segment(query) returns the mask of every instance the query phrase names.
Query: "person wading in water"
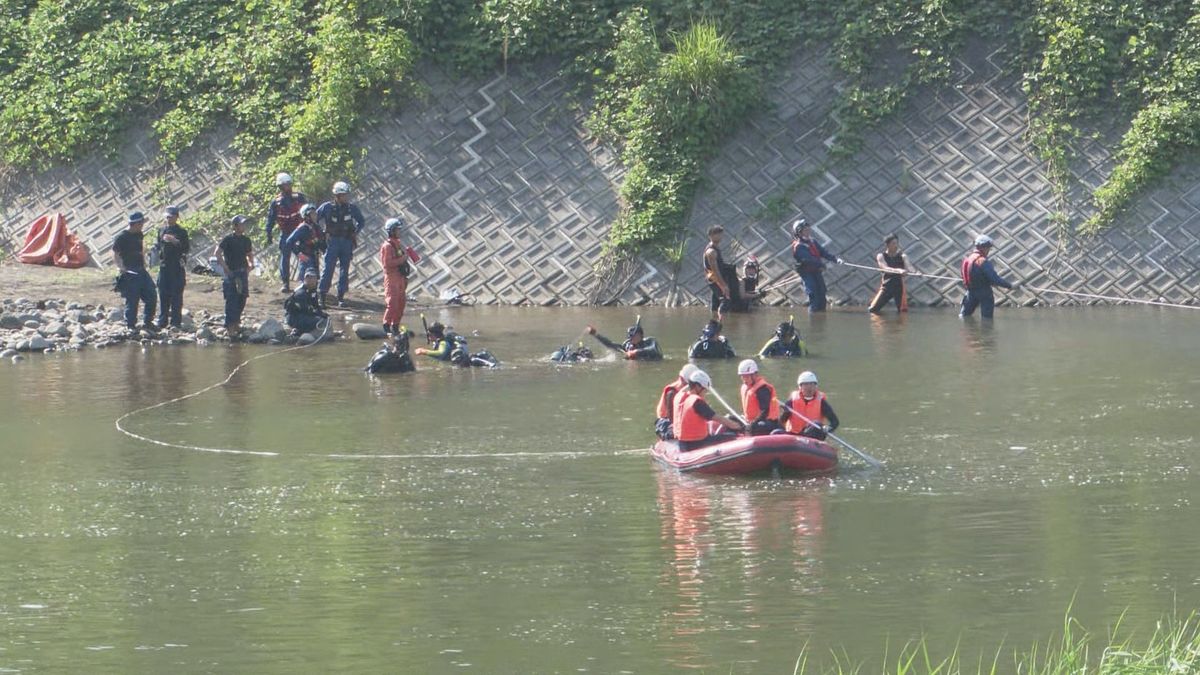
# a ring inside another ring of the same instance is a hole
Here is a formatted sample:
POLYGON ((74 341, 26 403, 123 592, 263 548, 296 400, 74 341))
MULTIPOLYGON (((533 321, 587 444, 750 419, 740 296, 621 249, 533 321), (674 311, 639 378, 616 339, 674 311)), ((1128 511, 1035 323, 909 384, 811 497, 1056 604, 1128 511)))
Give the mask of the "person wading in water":
POLYGON ((884 250, 877 254, 876 259, 877 264, 882 271, 882 275, 879 289, 869 305, 869 313, 878 314, 887 303, 894 300, 898 311, 907 312, 907 305, 905 277, 911 267, 907 256, 899 247, 897 234, 888 234, 884 241, 884 250))

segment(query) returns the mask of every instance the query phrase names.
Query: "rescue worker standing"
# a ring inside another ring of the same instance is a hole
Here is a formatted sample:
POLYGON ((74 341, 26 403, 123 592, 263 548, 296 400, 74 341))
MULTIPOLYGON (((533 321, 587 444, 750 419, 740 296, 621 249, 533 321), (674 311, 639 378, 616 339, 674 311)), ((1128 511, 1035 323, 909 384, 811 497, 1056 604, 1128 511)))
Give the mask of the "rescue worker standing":
POLYGON ((724 276, 725 266, 719 247, 723 236, 724 228, 718 225, 714 225, 708 229, 709 242, 706 247, 703 256, 703 265, 711 293, 710 301, 711 321, 723 322, 724 312, 728 310, 733 297, 732 292, 724 276))
POLYGON ((961 275, 966 292, 961 304, 960 317, 971 316, 978 307, 981 317, 987 319, 993 318, 994 308, 994 295, 991 286, 998 286, 1011 290, 1017 287, 999 275, 994 269, 992 262, 988 257, 994 242, 988 235, 979 235, 974 242, 974 250, 964 258, 961 268, 961 275))
POLYGON ((327 244, 325 234, 316 219, 317 207, 311 204, 305 204, 300 208, 301 223, 284 242, 286 249, 297 254, 298 265, 297 274, 302 280, 309 269, 313 270, 320 274, 320 257, 327 248, 327 244))
POLYGON ((231 338, 239 335, 241 318, 249 293, 249 270, 254 264, 254 259, 251 240, 245 234, 246 223, 250 220, 244 215, 238 215, 231 220, 232 232, 222 239, 215 252, 224 277, 223 290, 225 301, 225 311, 224 324, 231 338))
POLYGON ((344 298, 349 286, 349 269, 358 235, 363 227, 364 221, 359 207, 349 201, 350 185, 343 181, 339 181, 332 186, 333 200, 323 203, 317 210, 317 221, 323 223, 328 239, 328 246, 325 256, 325 267, 319 285, 323 304, 327 301, 327 297, 332 284, 332 277, 335 266, 340 266, 337 288, 337 303, 339 307, 346 307, 344 298))
POLYGON ((689 376, 700 369, 696 365, 688 363, 681 369, 677 378, 664 387, 655 411, 657 416, 655 428, 658 437, 665 440, 673 438, 672 427, 675 397, 689 386, 689 376))
POLYGON ((893 233, 884 238, 884 250, 877 254, 876 261, 882 272, 881 280, 879 289, 869 305, 869 313, 878 314, 887 303, 894 300, 898 311, 903 312, 907 311, 905 278, 910 267, 907 255, 899 248, 897 235, 893 233))
POLYGON ((738 365, 738 373, 742 380, 741 397, 743 417, 750 425, 750 434, 755 435, 767 435, 780 428, 778 422, 780 411, 775 388, 758 374, 758 364, 752 359, 745 359, 738 365))
POLYGON ((157 239, 157 246, 160 251, 160 265, 158 277, 159 307, 158 328, 163 329, 168 327, 180 328, 182 324, 182 306, 183 294, 186 283, 186 265, 190 247, 188 232, 178 224, 179 208, 175 206, 168 206, 164 212, 166 225, 160 232, 157 239))
POLYGON ((274 227, 278 224, 280 233, 279 244, 280 259, 279 270, 282 283, 281 292, 289 294, 291 278, 290 262, 293 251, 287 244, 290 236, 303 220, 301 209, 308 201, 303 193, 293 192, 293 179, 288 173, 279 173, 276 178, 276 184, 280 193, 270 202, 266 222, 266 245, 272 245, 274 227))
POLYGON ((840 424, 837 416, 825 396, 818 388, 818 378, 812 371, 803 371, 797 379, 798 387, 791 395, 780 413, 780 420, 787 432, 820 440, 824 440, 829 432, 835 431, 840 424))
POLYGON ((154 282, 146 270, 143 243, 144 215, 136 211, 128 215, 128 227, 115 238, 111 248, 114 262, 120 272, 114 288, 122 295, 125 302, 124 320, 130 330, 136 328, 139 300, 143 306, 143 329, 150 331, 156 330, 153 322, 156 308, 156 290, 154 282))
POLYGON ((793 222, 792 229, 794 238, 792 248, 796 271, 803 281, 808 298, 809 313, 824 312, 827 307, 826 285, 823 276, 826 260, 842 265, 843 260, 829 252, 817 241, 812 236, 811 227, 805 218, 802 217, 793 222))
POLYGON ((718 416, 703 398, 704 392, 711 388, 711 378, 702 370, 698 370, 690 374, 688 387, 676 394, 674 399, 673 422, 673 433, 681 451, 693 450, 732 438, 736 435, 727 431, 710 435, 708 422, 716 420, 729 430, 744 431, 744 425, 739 421, 730 417, 718 416))
POLYGON ((306 333, 314 331, 321 327, 322 322, 328 320, 328 314, 321 309, 318 289, 318 274, 315 269, 310 269, 305 272, 302 285, 297 289, 285 300, 284 305, 287 325, 292 328, 298 333, 306 333))
POLYGON ((383 326, 385 333, 396 333, 403 317, 406 301, 407 281, 413 270, 406 250, 399 237, 403 222, 398 218, 391 218, 385 224, 385 239, 380 248, 380 263, 384 272, 385 298, 385 309, 383 317, 383 326))

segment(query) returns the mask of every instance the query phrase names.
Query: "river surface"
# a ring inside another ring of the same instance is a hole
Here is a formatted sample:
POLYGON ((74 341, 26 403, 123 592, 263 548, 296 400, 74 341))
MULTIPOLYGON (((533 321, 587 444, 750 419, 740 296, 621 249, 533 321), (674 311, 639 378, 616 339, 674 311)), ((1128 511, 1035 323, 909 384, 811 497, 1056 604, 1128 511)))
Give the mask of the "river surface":
MULTIPOLYGON (((134 417, 126 424, 135 433, 186 445, 277 454, 264 456, 167 448, 122 436, 113 421, 125 412, 199 390, 270 347, 124 348, 40 357, 0 369, 0 672, 661 672, 789 673, 806 646, 818 664, 834 649, 868 665, 907 641, 925 637, 935 652, 990 655, 1050 637, 1068 610, 1100 637, 1125 613, 1124 628, 1145 635, 1159 618, 1200 608, 1200 507, 1197 318, 1192 312, 1131 309, 1000 310, 994 326, 960 322, 948 309, 874 318, 850 311, 797 322, 814 356, 764 365, 763 372, 785 392, 803 366, 814 369, 843 422, 842 437, 888 463, 868 471, 846 454, 839 472, 822 478, 732 479, 680 476, 653 464, 647 455, 654 403, 706 317, 700 310, 644 310, 644 325, 667 346, 668 362, 634 365, 609 357, 588 365, 554 366, 544 357, 592 321, 615 339, 632 319, 628 310, 472 308, 433 312, 505 362, 499 371, 465 371, 421 363, 419 373, 373 379, 357 372, 378 345, 358 342, 319 346, 255 361, 223 388, 134 417)), ((769 310, 728 320, 730 340, 741 353, 754 353, 782 314, 769 310)), ((737 395, 736 361, 710 366, 716 387, 731 403, 737 395)))

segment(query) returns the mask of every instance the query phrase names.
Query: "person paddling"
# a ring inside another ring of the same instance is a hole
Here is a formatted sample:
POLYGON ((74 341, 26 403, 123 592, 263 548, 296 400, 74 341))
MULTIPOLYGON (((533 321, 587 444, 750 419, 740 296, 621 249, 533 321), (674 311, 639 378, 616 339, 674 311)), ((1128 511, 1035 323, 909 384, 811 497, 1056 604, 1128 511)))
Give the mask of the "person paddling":
POLYGON ((736 353, 725 337, 721 334, 722 326, 720 322, 710 320, 702 330, 700 337, 689 349, 688 358, 693 359, 713 359, 736 358, 736 353))
POLYGON ((682 391, 686 390, 689 385, 689 376, 700 369, 696 365, 688 363, 680 371, 678 377, 670 382, 664 387, 656 408, 657 421, 655 425, 656 433, 660 439, 673 439, 672 425, 674 412, 674 398, 682 391))
POLYGON ((882 273, 879 289, 869 305, 868 311, 873 314, 878 314, 889 301, 894 301, 899 312, 907 312, 905 277, 908 273, 910 266, 907 255, 900 249, 898 236, 893 233, 886 236, 884 240, 884 250, 876 255, 876 261, 882 273))
POLYGON ((782 322, 776 327, 774 336, 765 343, 758 354, 759 358, 784 358, 801 357, 807 355, 806 343, 800 337, 795 329, 793 320, 789 317, 789 321, 782 322))
POLYGON ((725 441, 737 435, 728 431, 722 431, 715 434, 710 433, 709 422, 716 421, 723 425, 727 430, 744 431, 745 427, 740 421, 730 417, 717 415, 704 399, 704 393, 711 388, 711 377, 701 369, 690 374, 688 388, 676 394, 673 405, 673 432, 680 450, 685 451, 698 449, 714 443, 725 441))
POLYGON ((998 286, 1011 290, 1018 286, 1006 280, 996 272, 989 257, 994 242, 988 235, 979 235, 974 242, 974 250, 965 257, 961 266, 961 276, 966 293, 961 304, 960 317, 971 316, 978 307, 982 318, 989 319, 993 318, 994 308, 994 295, 991 286, 998 286))
POLYGON ((812 228, 804 217, 800 217, 792 223, 793 238, 792 249, 796 272, 803 281, 808 298, 808 308, 810 313, 824 312, 827 307, 826 285, 823 276, 826 260, 842 265, 843 260, 826 250, 812 235, 812 228))
POLYGON ((760 375, 757 363, 754 359, 745 359, 738 365, 738 373, 742 380, 741 397, 744 418, 750 425, 750 434, 755 435, 767 435, 779 429, 780 408, 776 396, 776 389, 760 375))
POLYGON ((663 355, 657 341, 654 337, 645 337, 640 320, 627 330, 627 338, 623 343, 618 344, 597 332, 593 326, 587 326, 587 332, 594 337, 606 347, 622 353, 627 360, 661 360, 663 355))
POLYGON ((803 371, 797 379, 798 389, 793 391, 780 414, 780 420, 787 432, 820 440, 824 440, 829 432, 835 431, 840 423, 836 414, 824 395, 818 388, 818 377, 811 371, 803 371))

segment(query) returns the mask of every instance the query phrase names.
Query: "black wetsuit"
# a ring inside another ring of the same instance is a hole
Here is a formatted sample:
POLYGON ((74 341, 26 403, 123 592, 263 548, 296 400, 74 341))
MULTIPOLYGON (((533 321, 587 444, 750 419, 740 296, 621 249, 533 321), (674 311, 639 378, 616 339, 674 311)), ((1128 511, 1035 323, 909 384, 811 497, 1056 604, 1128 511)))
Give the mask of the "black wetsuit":
MULTIPOLYGON (((881 278, 880 288, 869 306, 869 311, 877 313, 890 301, 894 301, 898 310, 903 306, 904 283, 903 276, 899 274, 884 272, 881 278)), ((906 269, 903 253, 899 249, 894 256, 885 252, 881 254, 887 266, 896 269, 906 269)))

